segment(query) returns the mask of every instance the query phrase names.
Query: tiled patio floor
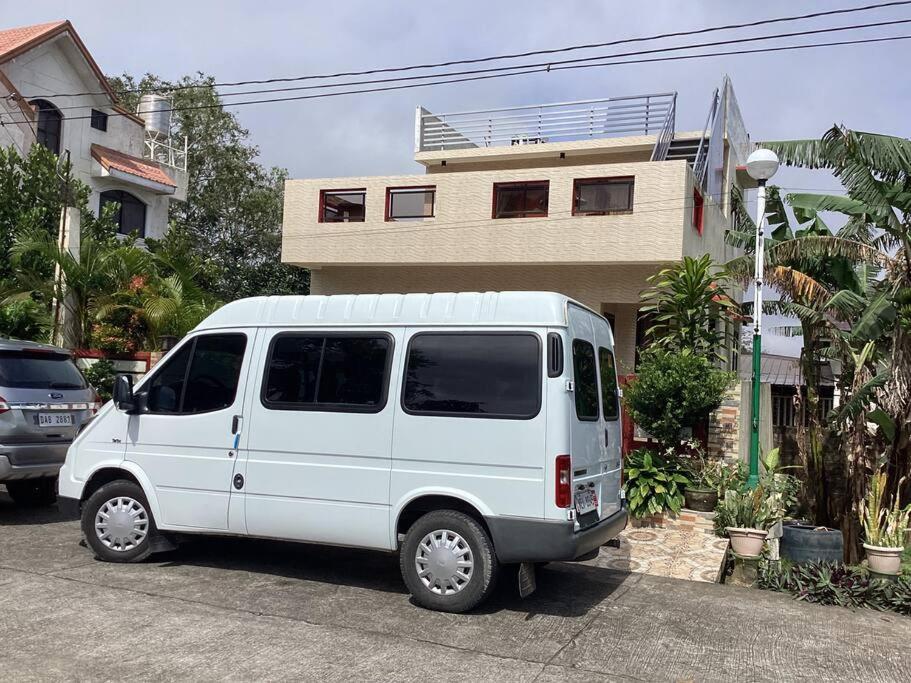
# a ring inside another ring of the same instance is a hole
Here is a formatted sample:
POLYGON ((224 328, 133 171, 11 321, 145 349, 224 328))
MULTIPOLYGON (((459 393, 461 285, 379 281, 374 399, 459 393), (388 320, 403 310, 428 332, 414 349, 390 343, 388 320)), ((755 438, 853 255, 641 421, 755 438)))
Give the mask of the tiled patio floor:
MULTIPOLYGON (((676 520, 669 521, 662 527, 629 527, 620 535, 620 548, 602 547, 598 557, 586 564, 613 569, 688 580, 707 582, 717 582, 727 547, 728 541, 713 535, 702 517, 695 525, 688 522, 682 524, 676 520)), ((691 513, 683 511, 681 518, 691 513)))

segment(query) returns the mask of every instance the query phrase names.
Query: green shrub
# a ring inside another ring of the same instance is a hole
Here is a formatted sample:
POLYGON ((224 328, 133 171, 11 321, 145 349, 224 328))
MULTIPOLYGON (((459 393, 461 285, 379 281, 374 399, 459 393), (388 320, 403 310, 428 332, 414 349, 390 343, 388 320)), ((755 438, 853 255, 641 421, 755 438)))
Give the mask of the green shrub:
POLYGON ((654 349, 645 353, 634 380, 624 390, 624 403, 630 415, 639 426, 655 438, 665 447, 677 447, 684 428, 691 428, 708 418, 709 413, 719 407, 726 391, 734 378, 733 374, 718 369, 706 358, 687 351, 675 353, 654 349))
POLYGON ((630 512, 635 517, 642 517, 649 514, 658 514, 667 509, 677 514, 682 507, 684 500, 683 489, 691 483, 682 472, 678 463, 663 458, 647 449, 639 449, 627 455, 625 467, 625 489, 630 512))
POLYGON ((95 388, 103 402, 110 400, 112 395, 113 385, 116 374, 113 363, 105 358, 97 361, 84 370, 83 374, 87 382, 95 388))
POLYGON ((905 576, 898 577, 895 581, 873 578, 863 569, 833 562, 809 563, 778 567, 774 562, 763 562, 760 567, 758 585, 762 589, 791 594, 798 600, 826 605, 835 605, 852 608, 864 607, 907 615, 911 615, 911 577, 905 576))
POLYGON ((50 327, 50 317, 46 307, 38 302, 31 299, 24 299, 0 306, 0 337, 4 337, 34 341, 46 341, 50 327))

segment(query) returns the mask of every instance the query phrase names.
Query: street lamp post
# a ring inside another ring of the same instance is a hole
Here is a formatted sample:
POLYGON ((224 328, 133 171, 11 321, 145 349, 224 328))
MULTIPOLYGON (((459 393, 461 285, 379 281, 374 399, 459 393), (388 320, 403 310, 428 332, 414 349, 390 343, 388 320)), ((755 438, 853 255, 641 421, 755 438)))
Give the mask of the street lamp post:
POLYGON ((754 250, 755 254, 754 273, 754 299, 753 310, 754 326, 752 351, 751 434, 750 440, 748 488, 755 488, 759 481, 760 419, 761 332, 763 295, 764 247, 764 235, 766 192, 766 183, 778 170, 779 160, 773 151, 765 149, 757 149, 747 158, 747 173, 758 183, 756 229, 754 250))

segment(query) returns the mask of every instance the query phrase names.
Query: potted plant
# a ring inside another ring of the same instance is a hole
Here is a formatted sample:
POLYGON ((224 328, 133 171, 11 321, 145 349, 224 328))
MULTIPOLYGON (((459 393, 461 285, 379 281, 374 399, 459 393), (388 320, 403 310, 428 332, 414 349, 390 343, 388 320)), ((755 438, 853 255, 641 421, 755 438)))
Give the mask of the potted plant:
MULTIPOLYGON (((882 575, 898 575, 901 570, 901 556, 904 549, 905 534, 911 525, 911 506, 900 509, 898 495, 894 496, 891 508, 886 505, 886 495, 885 491, 887 479, 885 471, 879 471, 871 477, 864 503, 861 509, 861 518, 866 540, 863 544, 865 550, 870 571, 882 575)), ((901 488, 904 477, 897 487, 901 488)))
POLYGON ((689 482, 684 490, 685 504, 686 508, 697 511, 710 512, 714 510, 718 502, 723 475, 721 462, 708 457, 698 440, 692 439, 683 443, 687 453, 683 457, 684 468, 689 482))
POLYGON ((728 490, 716 509, 715 529, 723 529, 729 538, 733 552, 740 557, 760 557, 768 533, 767 528, 778 519, 773 500, 761 483, 753 489, 744 491, 728 490))

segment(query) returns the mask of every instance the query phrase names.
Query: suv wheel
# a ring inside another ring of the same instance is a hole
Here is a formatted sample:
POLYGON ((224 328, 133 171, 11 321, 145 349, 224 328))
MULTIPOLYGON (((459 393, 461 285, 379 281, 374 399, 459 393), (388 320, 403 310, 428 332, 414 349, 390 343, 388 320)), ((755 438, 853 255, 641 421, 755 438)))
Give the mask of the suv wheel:
POLYGON ((400 565, 403 578, 416 603, 424 607, 440 611, 460 613, 471 609, 486 599, 494 588, 499 567, 490 538, 478 522, 463 513, 451 510, 429 512, 417 520, 408 530, 400 551, 400 565))
POLYGON ((98 559, 110 562, 139 562, 151 553, 151 537, 155 534, 156 529, 147 500, 140 486, 133 482, 125 480, 117 480, 104 485, 91 495, 83 506, 82 515, 82 529, 86 540, 98 559))
POLYGON ((56 477, 10 481, 5 483, 9 495, 18 505, 43 506, 51 505, 56 502, 56 477))

